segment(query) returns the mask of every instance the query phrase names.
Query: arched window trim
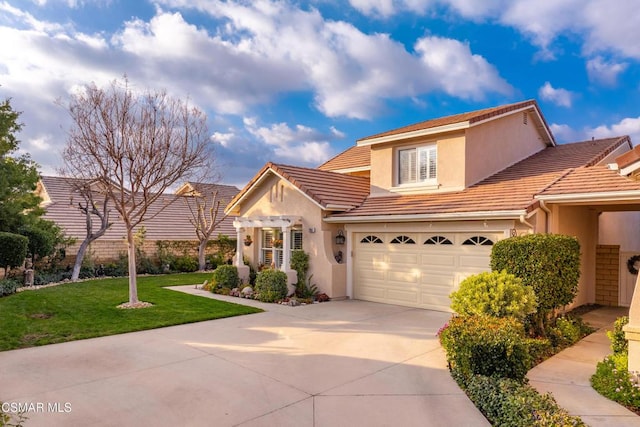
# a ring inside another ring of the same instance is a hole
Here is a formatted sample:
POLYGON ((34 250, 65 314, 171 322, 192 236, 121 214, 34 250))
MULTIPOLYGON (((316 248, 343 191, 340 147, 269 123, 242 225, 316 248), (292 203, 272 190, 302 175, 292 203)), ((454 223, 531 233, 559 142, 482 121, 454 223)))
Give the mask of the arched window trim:
POLYGON ((441 235, 434 235, 425 240, 424 244, 427 245, 453 245, 452 241, 446 237, 441 235))
POLYGON ((492 240, 487 237, 479 235, 475 236, 470 237, 463 242, 462 245, 481 246, 491 246, 495 243, 492 240))
POLYGON ((415 244, 415 240, 405 235, 398 235, 389 242, 392 244, 415 244))
POLYGON ((383 243, 383 240, 377 236, 375 235, 368 235, 361 239, 360 243, 366 243, 364 244, 370 243, 379 244, 383 243))

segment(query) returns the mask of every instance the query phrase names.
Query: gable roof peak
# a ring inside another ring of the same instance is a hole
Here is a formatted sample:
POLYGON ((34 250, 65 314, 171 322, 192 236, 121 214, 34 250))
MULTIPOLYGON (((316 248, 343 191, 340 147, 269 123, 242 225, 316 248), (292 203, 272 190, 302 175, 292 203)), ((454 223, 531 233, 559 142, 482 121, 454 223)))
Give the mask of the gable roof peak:
POLYGON ((555 140, 548 125, 545 120, 535 99, 531 99, 525 101, 493 107, 431 119, 417 123, 380 133, 357 140, 357 145, 368 145, 372 144, 392 141, 396 139, 404 139, 419 136, 457 130, 462 130, 481 123, 521 111, 531 110, 535 112, 538 127, 543 135, 546 143, 549 147, 555 145, 555 140))

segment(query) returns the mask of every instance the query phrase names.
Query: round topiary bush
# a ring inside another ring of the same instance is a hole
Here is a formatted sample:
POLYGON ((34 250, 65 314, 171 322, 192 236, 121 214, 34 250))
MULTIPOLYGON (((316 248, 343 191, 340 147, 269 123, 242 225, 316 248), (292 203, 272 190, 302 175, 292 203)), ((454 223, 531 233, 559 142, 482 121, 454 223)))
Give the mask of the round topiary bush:
POLYGON ((446 353, 450 369, 455 378, 466 380, 472 375, 479 375, 505 377, 522 381, 531 365, 532 360, 523 325, 518 320, 512 317, 499 318, 485 315, 472 315, 470 316, 454 316, 449 322, 439 333, 440 342, 446 353))
POLYGON ((521 319, 536 311, 537 303, 535 293, 532 287, 523 285, 522 280, 504 271, 485 272, 471 276, 462 281, 458 290, 451 294, 451 308, 460 315, 485 314, 496 317, 512 316, 521 319))
POLYGON ((256 278, 255 286, 256 298, 261 301, 266 302, 274 302, 282 299, 286 297, 288 292, 287 285, 287 275, 283 272, 279 270, 268 269, 259 272, 256 278))
POLYGON ((212 282, 215 287, 219 287, 228 289, 232 289, 238 287, 240 283, 237 267, 230 265, 220 265, 214 270, 212 278, 212 282))

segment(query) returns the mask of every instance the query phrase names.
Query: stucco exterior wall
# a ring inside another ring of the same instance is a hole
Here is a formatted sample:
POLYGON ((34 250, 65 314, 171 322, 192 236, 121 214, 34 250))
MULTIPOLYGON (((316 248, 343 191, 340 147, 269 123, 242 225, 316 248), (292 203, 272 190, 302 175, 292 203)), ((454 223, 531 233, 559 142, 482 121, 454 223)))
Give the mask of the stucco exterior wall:
POLYGON ((470 186, 495 173, 545 148, 546 146, 536 128, 533 118, 529 116, 524 124, 523 111, 467 129, 466 133, 465 158, 474 160, 466 163, 465 178, 464 186, 470 186))
POLYGON ((598 236, 597 228, 598 226, 598 216, 597 212, 587 207, 579 206, 553 206, 553 219, 550 231, 552 233, 563 234, 577 237, 580 243, 581 257, 581 274, 579 282, 579 291, 572 305, 577 306, 589 303, 595 303, 596 252, 596 248, 598 236))
MULTIPOLYGON (((300 225, 303 233, 303 249, 310 257, 309 276, 313 275, 311 283, 316 284, 320 292, 324 292, 332 298, 341 298, 346 296, 346 268, 335 260, 335 256, 340 248, 335 243, 335 236, 340 226, 333 224, 327 224, 322 221, 324 211, 315 203, 288 182, 273 175, 253 190, 248 198, 240 206, 239 217, 246 218, 275 217, 281 215, 299 217, 300 221, 295 225, 300 225)), ((261 246, 261 228, 248 228, 241 233, 243 240, 246 235, 250 235, 254 243, 250 246, 243 246, 243 254, 254 267, 258 265, 261 246)))
POLYGON ((640 239, 638 239, 637 233, 629 233, 629 230, 640 230, 640 212, 605 212, 600 215, 599 222, 599 243, 605 245, 620 245, 620 252, 640 252, 640 239))
POLYGON ((464 187, 465 155, 465 138, 463 133, 458 132, 437 138, 417 138, 392 144, 375 145, 371 147, 371 196, 386 194, 390 191, 398 191, 398 169, 397 150, 401 148, 408 148, 433 143, 437 143, 437 160, 438 188, 425 188, 415 187, 416 191, 422 192, 447 191, 460 190, 464 187))

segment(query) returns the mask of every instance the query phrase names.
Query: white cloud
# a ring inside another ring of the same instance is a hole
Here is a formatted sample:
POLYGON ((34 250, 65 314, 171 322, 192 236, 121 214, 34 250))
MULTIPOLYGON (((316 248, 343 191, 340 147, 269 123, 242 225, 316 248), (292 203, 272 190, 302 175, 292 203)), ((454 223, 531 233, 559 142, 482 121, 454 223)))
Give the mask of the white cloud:
POLYGON ((464 18, 476 21, 488 20, 495 21, 514 28, 531 39, 533 43, 541 49, 537 56, 540 59, 553 59, 558 53, 554 42, 559 36, 580 37, 585 55, 592 56, 598 52, 609 52, 626 57, 640 59, 640 44, 636 42, 640 37, 640 16, 637 0, 616 0, 615 3, 599 0, 485 0, 481 1, 473 0, 350 0, 351 6, 367 16, 381 16, 388 18, 395 14, 405 11, 411 11, 423 14, 432 13, 444 7, 464 18))
POLYGON ((392 15, 396 13, 396 8, 393 0, 349 0, 350 5, 362 13, 366 15, 371 16, 379 15, 383 17, 387 17, 392 15))
POLYGON ((608 86, 615 86, 619 75, 626 70, 628 64, 612 61, 607 61, 601 55, 587 61, 587 71, 590 81, 608 86))
POLYGON ((569 125, 563 124, 558 124, 552 123, 549 127, 557 142, 574 142, 583 139, 583 135, 579 132, 573 129, 569 125))
POLYGON ((479 99, 488 93, 506 94, 512 89, 485 59, 472 53, 468 45, 444 38, 425 38, 417 41, 414 53, 410 52, 400 43, 383 34, 366 34, 347 22, 325 20, 316 9, 303 10, 284 3, 263 0, 247 3, 206 0, 191 2, 184 0, 161 0, 163 4, 175 7, 196 7, 215 18, 228 21, 223 31, 216 34, 216 41, 223 45, 221 56, 241 56, 246 59, 241 70, 250 70, 253 81, 258 72, 264 87, 264 75, 269 75, 263 64, 278 65, 278 82, 289 82, 297 87, 288 90, 307 88, 313 90, 316 107, 324 114, 330 117, 344 116, 353 118, 368 119, 380 113, 386 99, 410 97, 446 88, 445 92, 454 97, 479 99), (463 66, 470 67, 462 85, 452 83, 452 69, 458 77, 463 66), (289 75, 282 76, 283 69, 290 70, 289 75))
POLYGON ((247 131, 272 148, 274 156, 273 161, 282 163, 291 162, 298 163, 302 162, 310 166, 316 166, 322 163, 328 159, 334 154, 331 148, 329 140, 335 138, 333 130, 329 136, 311 128, 301 125, 296 125, 294 129, 290 127, 285 123, 281 123, 273 124, 269 127, 259 127, 254 119, 245 120, 245 124, 247 131))
POLYGON ((570 142, 582 140, 589 140, 593 138, 599 139, 602 138, 617 137, 626 135, 630 136, 631 140, 634 145, 640 144, 640 117, 634 118, 625 118, 616 123, 608 125, 604 124, 596 127, 586 127, 582 129, 574 129, 565 124, 554 124, 550 125, 551 130, 560 142, 570 142))
POLYGON ((451 96, 478 100, 482 98, 486 92, 486 88, 490 88, 494 91, 504 94, 510 94, 511 88, 499 75, 496 69, 481 56, 472 54, 469 45, 456 40, 437 37, 425 37, 417 41, 415 48, 420 55, 420 59, 425 67, 423 71, 436 80, 438 86, 451 96))
POLYGON ((616 136, 629 135, 633 143, 636 144, 640 143, 640 117, 635 118, 623 118, 620 122, 610 125, 601 125, 594 128, 590 128, 585 131, 588 135, 590 133, 597 138, 603 138, 616 136))
POLYGON ((556 89, 548 81, 538 90, 539 97, 543 100, 551 102, 559 106, 566 107, 571 107, 574 95, 569 91, 565 89, 560 88, 556 89))

